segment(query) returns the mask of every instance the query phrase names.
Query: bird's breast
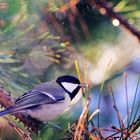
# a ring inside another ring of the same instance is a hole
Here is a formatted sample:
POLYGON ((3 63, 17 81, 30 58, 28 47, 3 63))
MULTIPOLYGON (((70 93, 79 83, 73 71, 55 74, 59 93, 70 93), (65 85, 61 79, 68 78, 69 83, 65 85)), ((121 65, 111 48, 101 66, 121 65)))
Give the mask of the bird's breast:
POLYGON ((29 115, 33 118, 43 122, 45 122, 55 119, 64 112, 67 107, 68 107, 70 103, 70 99, 69 95, 66 94, 65 99, 66 100, 61 101, 51 104, 44 104, 39 107, 41 108, 33 109, 34 110, 30 109, 28 110, 27 113, 29 115))

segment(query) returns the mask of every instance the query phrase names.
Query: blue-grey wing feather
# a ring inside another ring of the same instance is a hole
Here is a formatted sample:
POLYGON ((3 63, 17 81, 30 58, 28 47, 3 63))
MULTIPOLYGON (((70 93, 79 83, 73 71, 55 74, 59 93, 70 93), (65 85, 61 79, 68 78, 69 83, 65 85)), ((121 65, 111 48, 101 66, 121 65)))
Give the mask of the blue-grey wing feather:
POLYGON ((15 108, 16 106, 15 111, 16 111, 32 107, 37 105, 46 104, 51 104, 55 103, 59 101, 63 101, 65 98, 65 92, 59 85, 52 83, 43 83, 39 85, 29 92, 24 94, 18 98, 15 102, 15 108))

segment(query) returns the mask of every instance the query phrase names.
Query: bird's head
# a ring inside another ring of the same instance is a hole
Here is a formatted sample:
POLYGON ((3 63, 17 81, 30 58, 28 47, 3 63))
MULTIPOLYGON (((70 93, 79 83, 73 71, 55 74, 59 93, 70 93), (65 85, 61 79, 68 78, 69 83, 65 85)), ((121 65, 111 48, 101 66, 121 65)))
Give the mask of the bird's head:
POLYGON ((79 91, 82 86, 85 87, 85 85, 82 85, 79 80, 79 79, 73 76, 67 75, 63 75, 65 76, 61 76, 56 79, 56 81, 69 95, 71 99, 72 100, 76 95, 79 91))

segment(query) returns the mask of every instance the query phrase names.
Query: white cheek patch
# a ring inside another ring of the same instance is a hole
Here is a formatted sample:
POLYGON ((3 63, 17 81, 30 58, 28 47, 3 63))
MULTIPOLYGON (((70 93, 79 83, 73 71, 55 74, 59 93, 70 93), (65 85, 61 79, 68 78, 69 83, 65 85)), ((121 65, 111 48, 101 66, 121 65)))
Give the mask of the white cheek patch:
POLYGON ((63 87, 68 91, 71 93, 78 87, 78 84, 70 83, 66 82, 62 82, 63 87))

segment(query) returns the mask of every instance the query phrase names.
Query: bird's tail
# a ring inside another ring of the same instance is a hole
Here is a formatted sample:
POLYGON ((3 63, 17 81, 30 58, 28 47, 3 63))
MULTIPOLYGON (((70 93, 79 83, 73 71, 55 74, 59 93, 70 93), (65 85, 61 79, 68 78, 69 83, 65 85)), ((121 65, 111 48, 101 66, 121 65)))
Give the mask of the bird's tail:
POLYGON ((4 116, 9 114, 13 112, 11 111, 14 109, 10 108, 8 108, 2 111, 0 111, 0 116, 4 116))

